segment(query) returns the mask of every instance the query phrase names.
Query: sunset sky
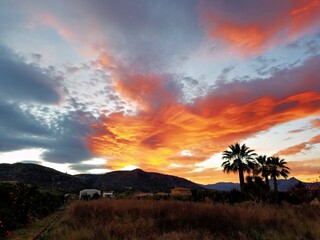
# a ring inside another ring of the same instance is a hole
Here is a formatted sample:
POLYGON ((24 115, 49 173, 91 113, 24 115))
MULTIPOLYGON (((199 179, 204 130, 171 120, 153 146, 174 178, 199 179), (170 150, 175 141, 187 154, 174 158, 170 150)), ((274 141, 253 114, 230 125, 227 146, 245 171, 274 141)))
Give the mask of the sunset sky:
POLYGON ((223 173, 221 167, 221 153, 235 142, 244 143, 261 155, 277 155, 286 160, 293 176, 303 181, 314 181, 320 178, 320 0, 213 0, 209 1, 181 0, 54 0, 0 0, 0 163, 29 162, 39 164, 72 174, 83 173, 103 173, 116 170, 140 168, 144 170, 180 176, 202 184, 224 181, 238 182, 238 175, 223 173))

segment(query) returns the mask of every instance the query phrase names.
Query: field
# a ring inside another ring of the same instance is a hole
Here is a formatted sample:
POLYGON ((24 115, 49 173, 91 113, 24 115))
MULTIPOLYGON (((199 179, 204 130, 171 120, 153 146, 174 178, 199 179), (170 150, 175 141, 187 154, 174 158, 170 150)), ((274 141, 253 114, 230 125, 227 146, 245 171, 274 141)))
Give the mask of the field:
POLYGON ((126 199, 104 199, 91 201, 76 201, 68 207, 62 220, 46 235, 46 240, 62 239, 73 240, 80 240, 93 239, 97 240, 116 239, 236 239, 316 239, 320 239, 320 207, 306 205, 294 206, 285 204, 279 205, 257 204, 250 201, 232 205, 228 204, 199 203, 180 201, 165 201, 126 199))

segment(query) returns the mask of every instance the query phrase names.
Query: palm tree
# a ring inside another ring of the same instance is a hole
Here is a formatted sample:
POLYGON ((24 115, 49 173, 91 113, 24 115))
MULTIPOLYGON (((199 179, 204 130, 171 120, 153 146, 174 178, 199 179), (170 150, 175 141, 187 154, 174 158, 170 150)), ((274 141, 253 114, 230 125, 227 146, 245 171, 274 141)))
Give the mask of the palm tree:
POLYGON ((265 155, 259 155, 256 159, 256 160, 258 163, 258 165, 254 172, 254 174, 261 174, 261 175, 265 180, 265 184, 266 184, 268 189, 270 189, 269 179, 268 177, 270 174, 270 170, 267 156, 265 155))
POLYGON ((234 173, 239 172, 240 188, 242 193, 243 193, 244 185, 244 172, 250 173, 253 168, 254 170, 255 164, 255 158, 254 158, 257 154, 251 149, 244 144, 241 147, 239 143, 235 143, 234 145, 230 145, 229 148, 231 150, 224 150, 222 159, 225 160, 222 164, 221 166, 223 167, 223 171, 227 173, 234 172, 234 173))
POLYGON ((275 201, 278 202, 278 189, 277 178, 281 176, 285 178, 287 178, 289 173, 290 173, 290 168, 286 166, 287 162, 279 157, 272 156, 267 159, 267 163, 269 167, 270 175, 273 180, 274 184, 275 201))

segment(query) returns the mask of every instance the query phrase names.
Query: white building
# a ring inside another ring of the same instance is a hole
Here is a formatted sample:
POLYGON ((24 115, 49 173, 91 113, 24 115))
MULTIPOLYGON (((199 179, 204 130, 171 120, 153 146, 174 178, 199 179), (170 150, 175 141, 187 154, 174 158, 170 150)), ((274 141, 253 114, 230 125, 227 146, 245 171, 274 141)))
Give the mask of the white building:
POLYGON ((81 199, 86 198, 91 199, 92 197, 95 193, 99 194, 100 197, 101 195, 101 191, 96 189, 84 189, 80 191, 79 195, 79 199, 81 199))

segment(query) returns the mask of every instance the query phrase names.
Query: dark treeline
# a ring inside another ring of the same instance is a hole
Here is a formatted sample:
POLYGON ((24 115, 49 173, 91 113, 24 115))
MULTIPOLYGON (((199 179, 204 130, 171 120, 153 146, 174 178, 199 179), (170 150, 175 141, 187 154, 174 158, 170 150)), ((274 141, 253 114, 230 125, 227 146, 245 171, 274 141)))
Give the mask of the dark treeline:
POLYGON ((5 236, 13 230, 19 227, 22 227, 38 218, 44 217, 51 213, 63 204, 64 198, 62 194, 40 188, 34 185, 28 185, 23 183, 17 182, 0 182, 0 238, 5 236))

